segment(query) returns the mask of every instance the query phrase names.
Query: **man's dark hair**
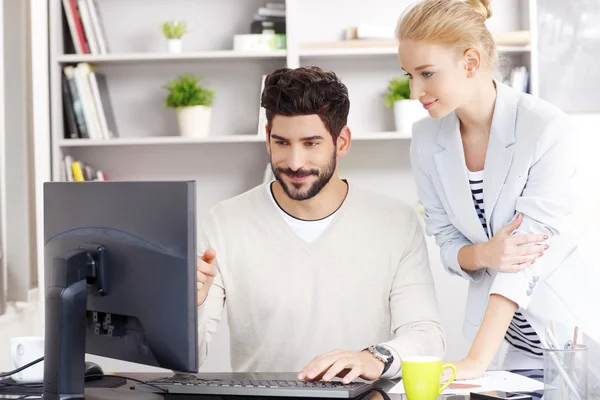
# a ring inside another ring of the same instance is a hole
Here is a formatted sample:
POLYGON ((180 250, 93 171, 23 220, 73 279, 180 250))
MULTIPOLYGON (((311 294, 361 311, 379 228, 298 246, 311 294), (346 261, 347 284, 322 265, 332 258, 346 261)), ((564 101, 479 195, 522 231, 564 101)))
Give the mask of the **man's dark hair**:
POLYGON ((350 104, 347 88, 333 72, 325 71, 318 67, 301 67, 296 69, 281 68, 274 71, 265 78, 265 86, 261 98, 261 106, 265 108, 269 132, 272 128, 273 117, 278 114, 284 116, 308 115, 317 114, 320 118, 331 135, 335 144, 342 129, 347 123, 350 104))

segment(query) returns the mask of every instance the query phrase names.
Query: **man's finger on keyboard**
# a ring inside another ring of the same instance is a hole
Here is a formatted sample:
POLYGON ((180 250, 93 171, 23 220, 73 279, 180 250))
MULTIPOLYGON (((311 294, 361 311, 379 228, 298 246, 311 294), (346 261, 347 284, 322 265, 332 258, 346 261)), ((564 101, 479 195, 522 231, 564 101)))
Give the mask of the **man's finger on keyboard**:
POLYGON ((327 369, 337 361, 339 354, 343 354, 344 352, 340 350, 333 350, 333 351, 320 355, 316 357, 312 360, 300 371, 298 375, 298 379, 303 380, 319 380, 323 375, 327 369))
POLYGON ((336 360, 327 370, 322 379, 325 381, 330 381, 334 378, 338 376, 346 376, 351 369, 356 368, 360 370, 360 365, 356 364, 357 359, 348 355, 345 356, 336 360))
POLYGON ((344 384, 348 384, 361 376, 362 372, 363 371, 359 368, 354 368, 350 370, 349 370, 347 374, 343 377, 342 381, 344 384))

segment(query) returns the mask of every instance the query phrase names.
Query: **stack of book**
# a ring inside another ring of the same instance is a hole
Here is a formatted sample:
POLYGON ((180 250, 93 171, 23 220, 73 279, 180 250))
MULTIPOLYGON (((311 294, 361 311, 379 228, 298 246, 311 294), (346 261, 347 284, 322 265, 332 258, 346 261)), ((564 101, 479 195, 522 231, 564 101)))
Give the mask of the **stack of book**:
POLYGON ((75 52, 78 54, 108 54, 109 48, 103 24, 96 0, 62 0, 63 8, 68 25, 75 52))
POLYGON ((63 157, 64 167, 64 180, 73 182, 96 181, 107 181, 105 174, 102 171, 95 168, 90 165, 78 160, 75 160, 70 154, 63 157))
POLYGON ((263 7, 259 7, 250 25, 250 33, 233 35, 233 49, 237 51, 260 51, 281 50, 286 48, 286 14, 285 3, 281 2, 266 2, 263 7))
POLYGON ((276 34, 286 34, 286 14, 285 3, 281 2, 267 2, 264 6, 259 8, 253 18, 250 31, 251 34, 261 34, 265 33, 276 34))
POLYGON ((63 68, 62 84, 64 127, 64 135, 66 139, 84 138, 95 139, 109 139, 119 137, 105 76, 95 71, 90 64, 83 62, 75 66, 69 65, 63 68))

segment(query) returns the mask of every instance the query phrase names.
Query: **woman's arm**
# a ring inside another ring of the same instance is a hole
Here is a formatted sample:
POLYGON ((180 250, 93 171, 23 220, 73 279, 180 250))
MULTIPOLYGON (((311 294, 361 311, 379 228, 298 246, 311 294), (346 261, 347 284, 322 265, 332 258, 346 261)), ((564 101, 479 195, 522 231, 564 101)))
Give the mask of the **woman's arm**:
POLYGON ((490 364, 498 350, 503 340, 509 325, 517 308, 517 304, 503 296, 493 293, 490 297, 483 321, 467 356, 465 359, 455 363, 457 370, 457 374, 456 379, 471 379, 481 377, 490 364))
POLYGON ((466 246, 460 249, 458 255, 458 262, 462 269, 469 271, 475 271, 479 269, 486 268, 492 269, 501 272, 517 272, 532 265, 543 253, 549 246, 545 244, 538 244, 527 246, 521 246, 525 244, 538 243, 548 239, 548 236, 543 234, 534 234, 515 236, 512 235, 522 222, 522 214, 518 214, 516 218, 499 231, 487 242, 474 245, 466 246))
MULTIPOLYGON (((435 236, 436 242, 440 248, 441 261, 444 267, 450 274, 457 275, 476 282, 482 279, 486 268, 504 272, 516 272, 531 265, 531 261, 538 257, 545 250, 543 245, 518 247, 523 243, 540 242, 544 240, 543 235, 528 235, 510 236, 521 222, 520 216, 516 216, 515 220, 502 229, 488 243, 474 244, 461 233, 452 223, 443 206, 425 165, 420 142, 418 135, 413 135, 410 149, 411 159, 411 164, 418 192, 418 196, 424 207, 424 216, 427 234, 435 236)), ((427 120, 423 120, 416 123, 413 132, 426 129, 427 120)))

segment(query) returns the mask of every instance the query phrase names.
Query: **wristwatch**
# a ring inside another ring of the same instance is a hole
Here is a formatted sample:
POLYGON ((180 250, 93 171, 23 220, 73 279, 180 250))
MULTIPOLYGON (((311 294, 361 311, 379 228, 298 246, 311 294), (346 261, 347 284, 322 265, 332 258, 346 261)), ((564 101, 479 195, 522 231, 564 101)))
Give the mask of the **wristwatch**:
POLYGON ((389 369, 393 362, 394 358, 392 352, 385 347, 380 345, 371 345, 367 349, 374 357, 378 359, 384 363, 384 368, 382 372, 382 375, 389 369))

